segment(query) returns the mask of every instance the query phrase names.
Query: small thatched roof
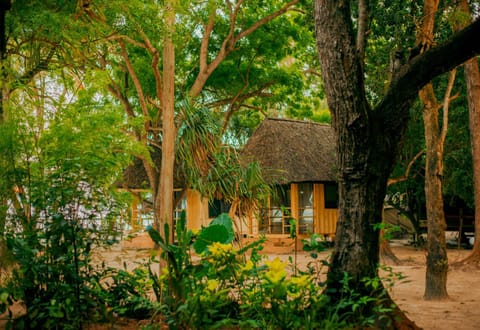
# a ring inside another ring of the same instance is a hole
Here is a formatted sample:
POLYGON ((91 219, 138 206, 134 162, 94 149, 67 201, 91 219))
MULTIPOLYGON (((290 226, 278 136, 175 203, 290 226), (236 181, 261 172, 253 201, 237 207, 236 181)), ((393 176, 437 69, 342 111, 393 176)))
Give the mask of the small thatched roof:
POLYGON ((329 182, 336 181, 335 167, 335 142, 333 130, 330 125, 295 120, 266 118, 259 126, 250 138, 245 146, 242 155, 248 160, 257 160, 261 165, 265 173, 265 177, 267 181, 284 184, 294 182, 329 182))
POLYGON ((118 187, 129 189, 150 189, 148 177, 142 162, 138 157, 133 160, 133 164, 129 165, 122 173, 122 179, 117 184, 118 187))
MULTIPOLYGON (((141 159, 135 157, 132 163, 123 171, 122 175, 122 179, 117 182, 117 187, 127 189, 150 189, 149 179, 141 159)), ((154 151, 150 153, 151 158, 152 158, 155 170, 155 174, 158 181, 159 170, 161 166, 161 153, 159 149, 154 149, 154 151)), ((175 187, 183 187, 184 183, 179 173, 174 173, 174 181, 175 187)))

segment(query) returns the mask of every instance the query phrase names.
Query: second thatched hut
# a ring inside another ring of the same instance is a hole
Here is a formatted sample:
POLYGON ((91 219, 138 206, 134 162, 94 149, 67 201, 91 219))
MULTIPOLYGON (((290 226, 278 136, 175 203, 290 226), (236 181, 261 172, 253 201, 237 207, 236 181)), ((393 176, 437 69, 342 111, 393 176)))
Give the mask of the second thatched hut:
POLYGON ((296 232, 298 236, 304 236, 315 233, 331 237, 335 234, 338 212, 338 194, 336 181, 335 150, 335 143, 333 131, 330 125, 295 120, 267 118, 260 125, 248 141, 243 151, 243 155, 247 160, 258 161, 262 166, 265 178, 273 187, 273 193, 269 200, 268 205, 261 210, 257 228, 253 234, 266 234, 270 240, 274 237, 283 238, 290 236, 291 224, 291 219, 296 219, 296 232))

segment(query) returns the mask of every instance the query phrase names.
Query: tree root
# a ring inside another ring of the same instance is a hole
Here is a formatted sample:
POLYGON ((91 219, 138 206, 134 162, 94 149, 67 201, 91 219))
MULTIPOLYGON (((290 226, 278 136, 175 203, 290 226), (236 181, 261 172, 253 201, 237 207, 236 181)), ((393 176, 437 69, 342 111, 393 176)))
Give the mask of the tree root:
POLYGON ((382 303, 387 307, 391 308, 392 304, 394 306, 392 311, 382 317, 374 326, 375 329, 381 329, 404 330, 416 330, 421 329, 416 323, 408 318, 404 311, 401 310, 393 301, 390 297, 382 303))
POLYGON ((382 262, 397 265, 401 265, 401 261, 394 253, 388 241, 385 240, 381 243, 380 248, 380 257, 382 261, 382 262))
POLYGON ((456 268, 469 267, 473 267, 480 268, 480 250, 478 250, 474 249, 470 255, 459 261, 450 264, 451 267, 456 268))

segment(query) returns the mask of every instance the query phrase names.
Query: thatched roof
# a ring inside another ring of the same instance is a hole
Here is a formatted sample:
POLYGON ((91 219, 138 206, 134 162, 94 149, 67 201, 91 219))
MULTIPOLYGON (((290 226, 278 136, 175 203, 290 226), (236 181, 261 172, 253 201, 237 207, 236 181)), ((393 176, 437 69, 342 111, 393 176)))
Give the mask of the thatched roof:
POLYGON ((132 164, 125 169, 122 174, 122 180, 117 183, 117 186, 120 187, 130 189, 149 189, 150 187, 148 177, 142 162, 139 158, 135 158, 132 164))
MULTIPOLYGON (((122 175, 122 179, 118 181, 116 185, 120 188, 131 189, 150 189, 149 180, 145 169, 143 165, 143 161, 139 158, 134 158, 133 162, 123 171, 122 175)), ((160 175, 159 174, 159 170, 161 166, 161 153, 158 149, 154 149, 154 151, 150 153, 152 159, 156 170, 156 176, 160 175)), ((179 173, 174 173, 174 181, 175 187, 183 187, 184 185, 183 181, 179 173)))
POLYGON ((265 173, 265 179, 270 182, 280 183, 301 182, 327 182, 336 181, 335 167, 335 143, 333 130, 330 125, 295 120, 266 118, 259 126, 247 142, 242 154, 248 160, 258 160, 265 173))

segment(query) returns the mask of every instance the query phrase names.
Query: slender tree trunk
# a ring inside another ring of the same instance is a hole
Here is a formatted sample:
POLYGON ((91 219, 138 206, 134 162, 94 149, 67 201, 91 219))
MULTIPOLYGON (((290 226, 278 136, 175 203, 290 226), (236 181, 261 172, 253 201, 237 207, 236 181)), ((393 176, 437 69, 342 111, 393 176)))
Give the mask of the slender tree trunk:
MULTIPOLYGON (((448 120, 448 106, 444 103, 443 129, 439 122, 439 110, 441 106, 437 101, 432 83, 430 83, 420 91, 419 95, 423 105, 423 113, 426 148, 425 190, 426 202, 427 224, 427 257, 426 282, 424 296, 426 300, 448 299, 447 286, 448 261, 445 236, 446 224, 443 203, 443 191, 442 187, 444 143, 448 120)), ((435 18, 439 2, 438 0, 429 0, 424 2, 424 16, 417 39, 417 45, 421 45, 422 52, 428 50, 433 43, 435 18)), ((444 101, 448 103, 449 93, 444 101)))
MULTIPOLYGON (((469 127, 472 153, 473 171, 474 196, 475 210, 475 240, 472 252, 467 258, 461 261, 461 263, 480 263, 480 72, 477 58, 472 58, 464 64, 467 93, 467 97, 469 110, 469 127)), ((459 4, 459 8, 461 12, 470 16, 471 14, 467 0, 461 0, 459 4)), ((456 27, 456 31, 462 28, 467 24, 460 24, 456 27)))
MULTIPOLYGON (((401 265, 401 260, 396 256, 392 250, 388 240, 384 238, 384 229, 381 230, 380 237, 381 242, 380 247, 380 256, 382 260, 389 261, 397 265, 401 265)), ((415 155, 409 163, 406 168, 404 175, 399 177, 393 178, 389 178, 387 182, 387 187, 399 182, 402 182, 408 180, 411 168, 417 159, 423 154, 423 150, 415 155)), ((385 218, 383 211, 382 216, 383 221, 385 225, 385 218)))
POLYGON ((465 71, 469 109, 469 120, 470 134, 472 149, 473 172, 474 184, 475 218, 475 241, 471 255, 475 255, 477 263, 480 259, 480 72, 477 57, 465 63, 465 71))
MULTIPOLYGON (((3 125, 5 118, 4 108, 5 104, 5 99, 7 95, 7 77, 5 68, 6 52, 6 48, 7 38, 5 24, 5 18, 7 11, 11 9, 11 4, 10 0, 1 0, 0 3, 0 125, 3 125)), ((7 250, 5 242, 3 238, 4 236, 6 213, 8 203, 7 199, 2 198, 0 201, 0 259, 6 260, 4 255, 7 250)), ((0 262, 0 272, 2 267, 2 262, 0 262)))
POLYGON ((162 155, 159 190, 156 193, 155 207, 156 209, 156 229, 163 235, 165 235, 163 224, 169 224, 171 234, 173 231, 173 218, 174 166, 175 154, 174 150, 175 144, 175 131, 174 114, 175 92, 175 50, 173 40, 173 36, 175 29, 175 0, 171 0, 166 3, 165 23, 166 31, 163 52, 163 94, 162 117, 163 121, 162 134, 162 155))
POLYGON ((387 262, 392 263, 395 265, 399 265, 401 264, 401 260, 397 257, 393 251, 389 242, 384 236, 384 230, 382 230, 380 234, 380 258, 383 262, 387 262))
MULTIPOLYGON (((445 233, 446 225, 443 207, 442 175, 443 159, 443 144, 439 140, 439 133, 438 110, 437 103, 431 99, 433 93, 428 96, 426 95, 421 98, 424 104, 423 114, 424 120, 426 147, 426 154, 425 187, 427 219, 427 259, 426 282, 424 298, 428 300, 435 299, 442 299, 448 297, 446 286, 447 281, 448 261, 446 249, 445 233)), ((425 88, 433 92, 433 88, 431 84, 425 88)))

